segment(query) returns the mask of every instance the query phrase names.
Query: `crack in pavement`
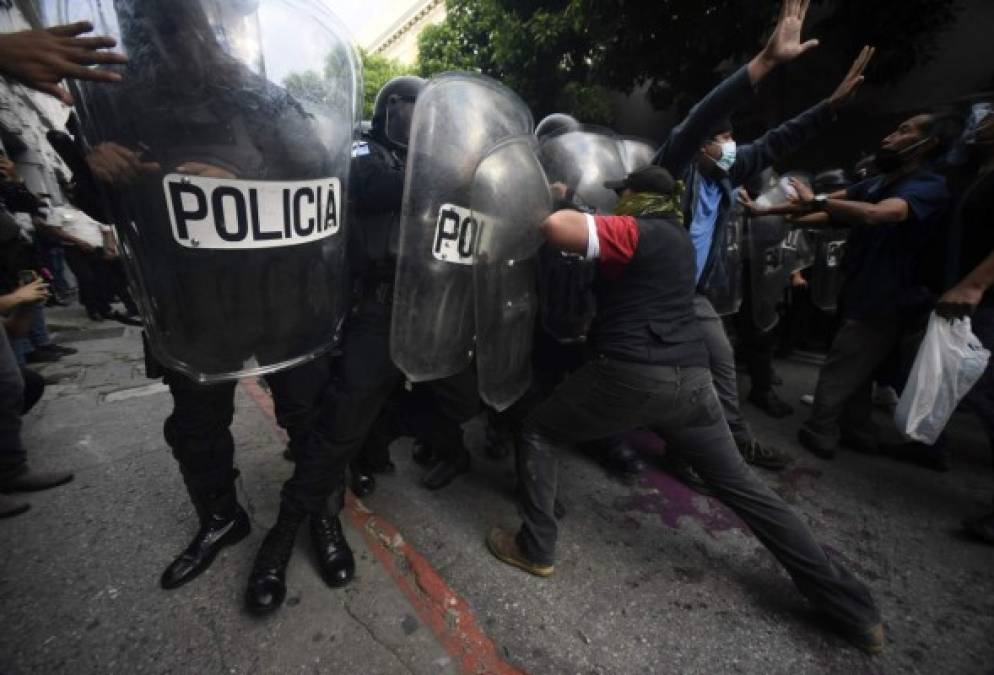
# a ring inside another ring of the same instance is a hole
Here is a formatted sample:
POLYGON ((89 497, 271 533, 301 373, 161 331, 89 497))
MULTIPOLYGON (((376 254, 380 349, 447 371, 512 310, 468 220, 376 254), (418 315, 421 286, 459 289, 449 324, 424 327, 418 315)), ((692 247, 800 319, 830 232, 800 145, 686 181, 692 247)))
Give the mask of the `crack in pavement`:
POLYGON ((360 618, 353 610, 349 602, 345 600, 342 604, 346 612, 357 624, 361 626, 374 642, 381 646, 394 657, 394 658, 407 673, 414 675, 414 672, 400 656, 396 649, 379 638, 365 621, 360 618))

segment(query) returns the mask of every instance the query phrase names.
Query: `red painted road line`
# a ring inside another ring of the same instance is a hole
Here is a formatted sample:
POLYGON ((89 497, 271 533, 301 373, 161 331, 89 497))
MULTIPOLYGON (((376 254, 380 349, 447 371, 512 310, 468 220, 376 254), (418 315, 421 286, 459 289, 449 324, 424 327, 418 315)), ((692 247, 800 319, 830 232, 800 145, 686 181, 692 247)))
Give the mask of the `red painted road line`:
MULTIPOLYGON (((346 512, 350 521, 362 534, 371 551, 412 606, 422 621, 430 627, 442 645, 460 667, 462 673, 473 674, 515 675, 523 672, 505 661, 492 641, 480 628, 468 603, 452 590, 442 577, 421 554, 406 542, 398 530, 388 521, 372 512, 349 492, 346 501, 346 512)), ((273 400, 253 378, 241 381, 242 388, 271 421, 280 434, 285 433, 276 426, 273 400)))

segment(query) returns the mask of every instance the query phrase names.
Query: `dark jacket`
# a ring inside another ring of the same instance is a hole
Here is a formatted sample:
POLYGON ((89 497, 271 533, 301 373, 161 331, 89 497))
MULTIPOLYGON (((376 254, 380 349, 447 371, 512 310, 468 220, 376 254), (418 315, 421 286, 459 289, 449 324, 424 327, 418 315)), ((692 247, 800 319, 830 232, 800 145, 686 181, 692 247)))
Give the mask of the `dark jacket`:
POLYGON ((633 256, 620 275, 615 278, 600 274, 593 286, 597 301, 597 312, 590 333, 590 342, 596 353, 629 362, 668 366, 693 367, 708 367, 709 361, 694 309, 694 294, 695 260, 692 243, 686 231, 674 217, 648 216, 637 219, 639 234, 638 243, 633 256))
MULTIPOLYGON (((705 293, 712 285, 723 286, 727 278, 723 256, 718 253, 724 244, 730 212, 735 203, 734 190, 756 176, 767 168, 817 135, 834 120, 834 114, 827 102, 823 101, 795 118, 768 132, 755 142, 738 146, 737 158, 728 175, 721 180, 722 198, 708 257, 697 286, 698 293, 705 293)), ((672 130, 667 140, 654 156, 653 163, 665 167, 674 177, 682 177, 686 187, 683 200, 685 226, 689 229, 693 221, 693 212, 702 177, 697 165, 698 152, 715 126, 739 107, 753 100, 755 93, 748 76, 747 69, 743 67, 720 84, 693 108, 684 121, 672 130)))
POLYGON ((355 279, 383 281, 392 280, 395 274, 399 240, 400 219, 405 177, 405 160, 371 137, 364 136, 362 140, 354 144, 350 185, 350 207, 352 216, 348 242, 350 271, 355 279))

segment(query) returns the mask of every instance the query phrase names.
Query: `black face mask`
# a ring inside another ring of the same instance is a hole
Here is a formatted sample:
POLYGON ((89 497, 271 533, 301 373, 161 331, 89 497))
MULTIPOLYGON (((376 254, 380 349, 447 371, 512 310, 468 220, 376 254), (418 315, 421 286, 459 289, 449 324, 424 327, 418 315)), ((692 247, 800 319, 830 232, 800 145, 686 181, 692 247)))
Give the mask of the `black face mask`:
POLYGON ((900 150, 895 150, 883 148, 875 155, 874 163, 879 172, 887 174, 897 171, 904 166, 910 154, 932 139, 930 138, 924 138, 900 150))

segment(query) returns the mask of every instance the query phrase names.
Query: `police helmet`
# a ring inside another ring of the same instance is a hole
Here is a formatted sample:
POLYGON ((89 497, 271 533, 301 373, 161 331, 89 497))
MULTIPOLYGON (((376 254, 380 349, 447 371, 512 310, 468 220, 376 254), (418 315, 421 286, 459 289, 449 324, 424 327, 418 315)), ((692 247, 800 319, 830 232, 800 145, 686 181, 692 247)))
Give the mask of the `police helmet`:
POLYGON ((371 128, 371 135, 395 149, 405 149, 408 145, 415 101, 425 85, 425 80, 415 76, 399 76, 390 80, 377 94, 371 128))

